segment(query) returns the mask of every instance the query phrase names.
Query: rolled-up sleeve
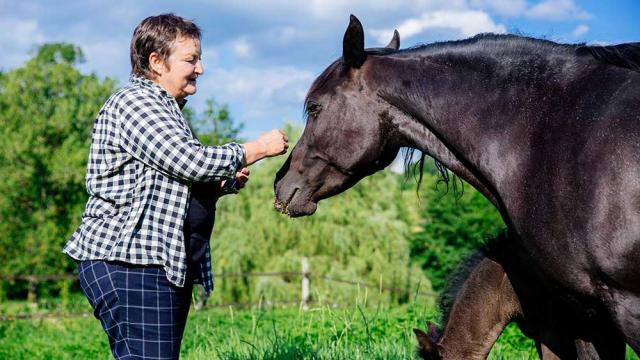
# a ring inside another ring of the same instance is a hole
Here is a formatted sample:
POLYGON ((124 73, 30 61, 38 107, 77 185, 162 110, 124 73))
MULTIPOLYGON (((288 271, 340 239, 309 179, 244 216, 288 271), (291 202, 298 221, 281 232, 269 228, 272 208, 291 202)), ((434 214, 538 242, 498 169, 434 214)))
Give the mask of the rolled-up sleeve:
POLYGON ((244 164, 245 155, 243 146, 234 142, 220 146, 204 146, 187 131, 181 124, 182 119, 178 118, 158 100, 153 97, 142 94, 130 93, 123 97, 119 111, 120 145, 135 158, 147 165, 171 176, 191 181, 217 181, 233 177, 244 164))

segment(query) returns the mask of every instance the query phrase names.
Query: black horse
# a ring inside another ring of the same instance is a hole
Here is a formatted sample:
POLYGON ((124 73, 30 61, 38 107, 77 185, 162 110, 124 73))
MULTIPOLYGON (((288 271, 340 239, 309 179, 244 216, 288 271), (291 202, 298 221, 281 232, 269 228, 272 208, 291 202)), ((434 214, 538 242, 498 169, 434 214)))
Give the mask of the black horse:
POLYGON ((315 210, 318 201, 346 190, 358 181, 390 164, 401 147, 416 148, 433 157, 484 194, 498 209, 509 228, 515 232, 537 267, 567 295, 594 306, 602 306, 636 352, 640 352, 640 171, 640 43, 600 47, 569 45, 510 35, 480 35, 467 40, 439 43, 398 51, 395 47, 365 50, 363 29, 359 21, 353 16, 343 39, 343 56, 330 65, 312 84, 305 103, 308 119, 302 137, 276 176, 276 208, 293 216, 311 215, 315 210))

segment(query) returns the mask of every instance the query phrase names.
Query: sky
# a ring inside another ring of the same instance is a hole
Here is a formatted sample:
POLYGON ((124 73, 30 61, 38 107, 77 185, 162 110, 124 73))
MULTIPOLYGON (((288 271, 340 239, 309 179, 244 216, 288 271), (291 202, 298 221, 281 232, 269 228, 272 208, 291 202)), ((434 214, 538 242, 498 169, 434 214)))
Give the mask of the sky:
POLYGON ((32 56, 37 45, 49 42, 69 42, 83 49, 86 60, 80 67, 83 72, 116 79, 119 85, 126 85, 130 70, 128 48, 133 29, 144 17, 169 12, 194 20, 203 30, 202 49, 205 74, 198 79, 198 93, 189 98, 189 105, 198 112, 203 110, 206 99, 214 98, 219 102, 228 104, 232 117, 246 126, 241 136, 251 139, 272 128, 280 128, 287 122, 303 124, 303 99, 311 83, 328 65, 341 55, 342 38, 351 14, 357 15, 364 27, 366 47, 384 46, 391 39, 394 28, 399 30, 402 48, 438 41, 462 39, 484 32, 513 33, 567 43, 609 44, 640 41, 640 0, 609 1, 595 0, 358 0, 281 0, 259 1, 250 0, 186 1, 143 0, 131 1, 116 0, 14 1, 0 0, 0 71, 17 68, 32 56))

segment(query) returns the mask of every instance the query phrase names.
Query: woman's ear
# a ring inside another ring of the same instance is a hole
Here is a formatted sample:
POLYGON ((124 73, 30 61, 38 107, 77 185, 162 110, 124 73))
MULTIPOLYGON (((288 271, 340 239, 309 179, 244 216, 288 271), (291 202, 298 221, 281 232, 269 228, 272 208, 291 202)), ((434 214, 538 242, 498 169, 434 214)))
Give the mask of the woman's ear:
POLYGON ((149 56, 149 63, 150 69, 154 72, 156 76, 162 75, 166 70, 166 65, 164 61, 157 52, 152 52, 149 56))

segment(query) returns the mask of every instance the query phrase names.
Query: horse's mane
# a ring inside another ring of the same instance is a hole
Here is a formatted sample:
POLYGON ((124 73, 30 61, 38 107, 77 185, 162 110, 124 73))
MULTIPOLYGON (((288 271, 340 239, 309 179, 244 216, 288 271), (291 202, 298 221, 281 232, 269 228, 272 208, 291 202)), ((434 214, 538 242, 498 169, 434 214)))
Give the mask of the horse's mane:
POLYGON ((427 44, 420 44, 399 51, 410 54, 420 52, 427 54, 437 54, 451 52, 458 52, 467 50, 482 49, 495 51, 512 49, 516 49, 520 50, 525 47, 543 54, 548 53, 549 48, 568 50, 574 49, 584 44, 562 44, 547 40, 511 34, 480 33, 470 38, 459 40, 455 40, 435 42, 427 44))
MULTIPOLYGON (((425 163, 427 156, 425 153, 417 149, 411 148, 402 148, 402 152, 404 168, 404 175, 406 179, 412 178, 416 181, 417 187, 415 192, 419 194, 422 181, 425 169, 425 163), (415 152, 419 152, 417 161, 415 161, 415 152)), ((452 184, 453 193, 457 196, 461 196, 464 192, 464 183, 461 178, 450 172, 446 166, 436 159, 433 159, 435 169, 434 173, 438 174, 438 180, 435 187, 443 183, 445 186, 445 194, 449 194, 450 186, 448 185, 452 184)))
POLYGON ((459 292, 470 275, 483 259, 489 257, 495 253, 497 248, 509 241, 508 230, 503 230, 495 236, 488 238, 482 246, 458 264, 457 268, 447 280, 447 284, 438 298, 438 304, 441 314, 441 325, 447 324, 449 316, 459 292))
POLYGON ((629 43, 607 46, 578 46, 575 51, 577 55, 582 56, 589 55, 591 56, 600 62, 636 71, 640 71, 640 42, 629 43))
POLYGON ((483 33, 467 39, 451 41, 436 42, 428 44, 421 44, 399 51, 409 54, 422 51, 426 54, 435 54, 458 51, 467 48, 472 49, 479 48, 495 50, 521 49, 525 47, 541 55, 549 54, 550 50, 563 51, 573 54, 578 57, 589 56, 601 63, 636 71, 640 71, 640 42, 603 46, 584 45, 584 43, 572 44, 563 44, 544 39, 540 39, 511 34, 503 34, 483 33))

